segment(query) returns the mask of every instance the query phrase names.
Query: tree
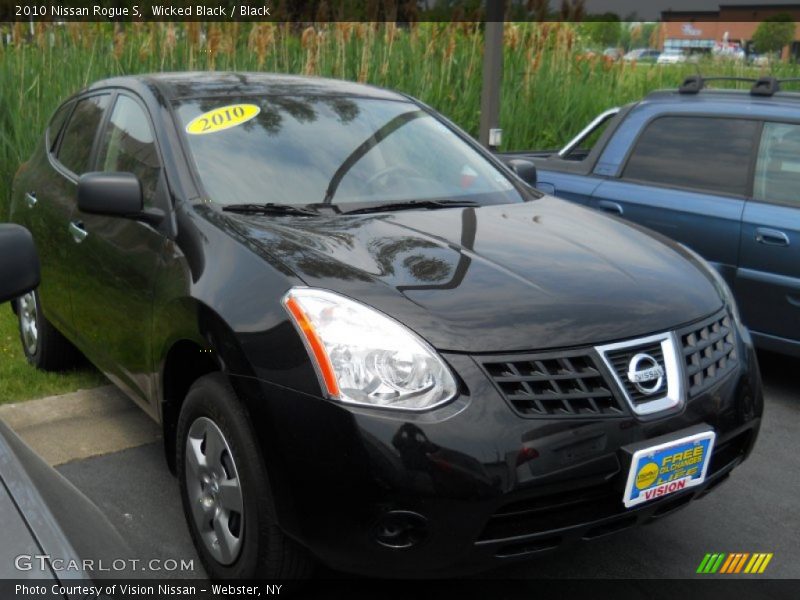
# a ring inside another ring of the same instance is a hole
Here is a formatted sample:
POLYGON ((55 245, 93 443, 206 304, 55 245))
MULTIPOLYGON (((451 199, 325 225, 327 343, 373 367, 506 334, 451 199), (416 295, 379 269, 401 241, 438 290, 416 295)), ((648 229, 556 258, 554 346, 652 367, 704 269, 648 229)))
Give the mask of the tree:
POLYGON ((627 51, 638 48, 652 46, 651 41, 652 34, 657 25, 656 23, 635 21, 637 19, 630 17, 625 17, 622 21, 621 33, 619 41, 619 45, 627 51))
POLYGON ((613 13, 605 13, 605 14, 587 17, 581 26, 587 37, 595 44, 600 47, 616 47, 619 43, 622 36, 622 25, 619 19, 619 16, 613 13))
POLYGON ((779 52, 794 40, 795 32, 795 24, 791 16, 785 13, 782 13, 769 17, 760 23, 753 36, 752 42, 757 52, 762 53, 768 53, 779 52))

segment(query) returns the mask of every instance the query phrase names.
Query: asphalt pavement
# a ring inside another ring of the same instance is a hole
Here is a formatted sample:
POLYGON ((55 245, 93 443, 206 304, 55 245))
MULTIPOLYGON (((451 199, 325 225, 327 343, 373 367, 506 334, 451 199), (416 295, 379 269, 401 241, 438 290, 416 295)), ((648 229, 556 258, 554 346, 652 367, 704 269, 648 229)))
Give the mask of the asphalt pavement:
MULTIPOLYGON (((775 554, 763 577, 800 578, 800 404, 800 360, 763 352, 760 359, 765 384, 766 408, 760 436, 752 456, 711 494, 668 517, 641 528, 626 531, 479 575, 483 577, 522 578, 692 578, 706 552, 767 552, 775 554)), ((102 509, 144 561, 154 558, 194 560, 194 572, 152 573, 157 577, 201 577, 205 576, 193 548, 183 516, 177 482, 167 470, 160 441, 150 441, 142 445, 62 464, 58 469, 102 509)))

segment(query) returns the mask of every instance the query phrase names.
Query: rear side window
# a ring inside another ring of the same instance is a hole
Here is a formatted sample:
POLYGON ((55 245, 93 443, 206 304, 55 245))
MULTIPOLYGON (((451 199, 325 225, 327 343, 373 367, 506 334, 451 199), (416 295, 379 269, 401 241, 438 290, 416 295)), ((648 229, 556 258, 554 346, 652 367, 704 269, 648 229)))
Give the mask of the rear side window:
POLYGON ((757 160, 753 194, 755 199, 774 203, 800 205, 800 125, 777 123, 765 123, 757 160))
POLYGON ((58 109, 53 116, 47 128, 47 136, 46 140, 48 151, 52 152, 55 148, 58 136, 73 106, 73 102, 69 102, 58 109))
POLYGON ((129 97, 120 95, 117 100, 100 144, 98 169, 107 172, 131 172, 139 178, 142 188, 144 202, 148 206, 152 205, 156 187, 160 172, 160 163, 153 133, 148 116, 138 103, 129 97))
POLYGON ((58 154, 58 161, 75 174, 80 175, 89 170, 89 163, 93 142, 105 110, 109 103, 109 95, 100 95, 87 98, 78 102, 62 137, 58 154))
POLYGON ((749 188, 749 165, 757 140, 759 122, 749 120, 700 117, 662 117, 653 121, 640 136, 624 170, 623 178, 651 183, 712 192, 728 195, 747 195, 749 188))

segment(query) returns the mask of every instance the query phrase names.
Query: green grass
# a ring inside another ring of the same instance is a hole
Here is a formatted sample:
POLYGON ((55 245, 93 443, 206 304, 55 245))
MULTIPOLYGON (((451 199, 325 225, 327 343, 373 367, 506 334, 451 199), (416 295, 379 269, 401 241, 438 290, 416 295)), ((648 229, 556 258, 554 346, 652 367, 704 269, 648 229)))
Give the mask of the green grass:
POLYGON ((93 388, 108 382, 99 372, 92 368, 87 368, 66 373, 47 373, 36 369, 28 364, 23 353, 18 331, 16 317, 7 303, 0 306, 0 404, 25 400, 72 392, 82 389, 93 388))

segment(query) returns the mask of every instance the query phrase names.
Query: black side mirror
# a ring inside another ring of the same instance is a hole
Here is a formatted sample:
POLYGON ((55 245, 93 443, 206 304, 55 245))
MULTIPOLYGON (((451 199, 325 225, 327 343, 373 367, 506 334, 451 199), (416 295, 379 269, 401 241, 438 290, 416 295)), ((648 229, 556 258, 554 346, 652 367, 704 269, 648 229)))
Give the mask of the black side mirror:
POLYGON ((165 216, 162 210, 154 209, 144 209, 143 198, 140 181, 134 174, 122 172, 90 172, 81 176, 78 183, 77 196, 79 210, 85 213, 109 216, 114 216, 139 220, 155 225, 161 222, 165 216))
POLYGON ((33 290, 39 285, 40 277, 40 268, 37 251, 32 237, 28 230, 20 226, 11 224, 0 224, 0 303, 19 297, 33 290))
POLYGON ((537 169, 534 163, 528 160, 522 159, 511 159, 507 161, 508 166, 524 181, 530 185, 535 187, 537 183, 537 169))

